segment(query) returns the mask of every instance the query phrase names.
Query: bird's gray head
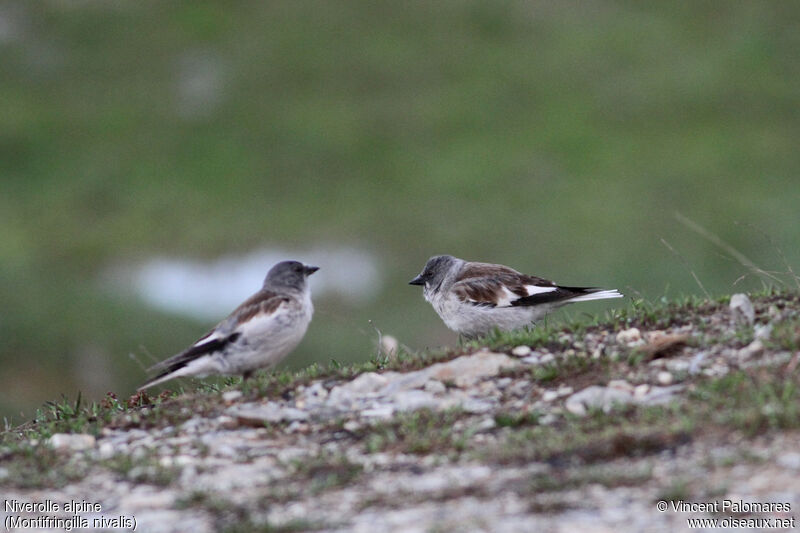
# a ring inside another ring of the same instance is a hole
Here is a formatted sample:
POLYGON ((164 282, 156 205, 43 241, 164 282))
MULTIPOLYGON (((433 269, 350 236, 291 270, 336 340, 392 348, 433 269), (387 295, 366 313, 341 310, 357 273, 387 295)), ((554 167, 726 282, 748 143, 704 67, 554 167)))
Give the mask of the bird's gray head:
POLYGON ((418 285, 430 287, 435 287, 440 285, 451 268, 459 259, 449 255, 432 256, 428 261, 420 274, 408 283, 412 285, 418 285))
POLYGON ((305 287, 307 277, 317 271, 320 267, 305 265, 296 261, 283 261, 273 266, 269 271, 264 281, 264 287, 291 288, 301 290, 305 287))

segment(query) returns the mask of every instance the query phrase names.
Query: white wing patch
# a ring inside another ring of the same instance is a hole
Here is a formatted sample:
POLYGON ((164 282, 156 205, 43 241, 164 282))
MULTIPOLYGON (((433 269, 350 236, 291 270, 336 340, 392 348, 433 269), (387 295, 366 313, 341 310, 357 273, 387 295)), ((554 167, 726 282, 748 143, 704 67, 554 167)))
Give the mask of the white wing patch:
POLYGON ((533 295, 551 292, 557 290, 557 287, 551 286, 546 286, 526 285, 525 288, 529 297, 533 295))
POLYGON ((506 307, 510 306, 512 302, 520 298, 520 296, 509 290, 507 287, 503 286, 502 289, 502 294, 498 299, 496 303, 496 307, 506 307))
POLYGON ((193 346, 200 346, 218 339, 222 337, 217 330, 211 332, 207 335, 196 342, 193 346))

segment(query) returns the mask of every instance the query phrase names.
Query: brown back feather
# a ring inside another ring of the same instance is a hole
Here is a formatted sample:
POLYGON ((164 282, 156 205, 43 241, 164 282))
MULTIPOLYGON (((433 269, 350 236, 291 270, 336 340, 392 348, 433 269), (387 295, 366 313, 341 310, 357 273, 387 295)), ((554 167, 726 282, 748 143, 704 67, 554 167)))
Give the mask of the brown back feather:
POLYGON ((265 314, 273 312, 283 303, 289 301, 288 297, 279 295, 263 288, 262 290, 250 297, 232 312, 230 316, 235 317, 238 324, 244 322, 259 314, 265 314))
POLYGON ((471 263, 461 271, 453 288, 454 293, 463 301, 471 301, 479 305, 495 306, 499 300, 504 297, 503 286, 520 297, 527 297, 526 285, 547 286, 556 286, 553 282, 539 277, 526 275, 507 266, 483 263, 471 263))

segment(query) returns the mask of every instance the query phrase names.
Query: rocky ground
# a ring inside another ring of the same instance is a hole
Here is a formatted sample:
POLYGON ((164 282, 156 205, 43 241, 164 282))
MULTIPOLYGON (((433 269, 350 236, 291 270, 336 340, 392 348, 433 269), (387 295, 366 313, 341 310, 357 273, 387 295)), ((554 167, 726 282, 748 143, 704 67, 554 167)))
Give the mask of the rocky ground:
POLYGON ((800 295, 787 292, 709 300, 651 304, 638 301, 597 321, 494 336, 454 349, 410 355, 385 338, 383 352, 359 367, 313 367, 297 374, 281 374, 179 394, 137 395, 124 402, 111 395, 100 405, 82 406, 64 401, 46 406, 32 423, 4 432, 0 469, 5 527, 66 525, 42 520, 72 519, 74 525, 122 526, 150 532, 215 531, 667 531, 714 528, 686 522, 692 518, 716 518, 720 529, 791 529, 800 503, 800 295), (675 511, 681 501, 707 505, 675 511))

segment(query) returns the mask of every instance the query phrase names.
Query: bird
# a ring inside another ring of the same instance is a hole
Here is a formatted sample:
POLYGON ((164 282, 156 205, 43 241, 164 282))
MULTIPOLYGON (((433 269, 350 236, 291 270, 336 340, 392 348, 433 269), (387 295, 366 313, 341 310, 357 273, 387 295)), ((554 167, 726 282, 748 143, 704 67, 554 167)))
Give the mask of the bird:
POLYGON ((531 325, 550 311, 568 303, 623 297, 616 289, 560 286, 553 282, 539 277, 523 274, 505 265, 466 261, 450 255, 438 255, 430 258, 419 275, 412 279, 408 284, 423 286, 423 295, 448 327, 467 339, 474 339, 495 330, 510 331, 531 325))
POLYGON ((286 357, 303 339, 313 315, 313 306, 307 280, 319 267, 306 265, 297 261, 285 261, 275 264, 268 272, 260 290, 247 299, 228 316, 187 349, 153 366, 149 370, 157 374, 139 387, 139 391, 178 377, 205 377, 211 375, 242 375, 246 380, 258 369, 275 365, 286 357))

